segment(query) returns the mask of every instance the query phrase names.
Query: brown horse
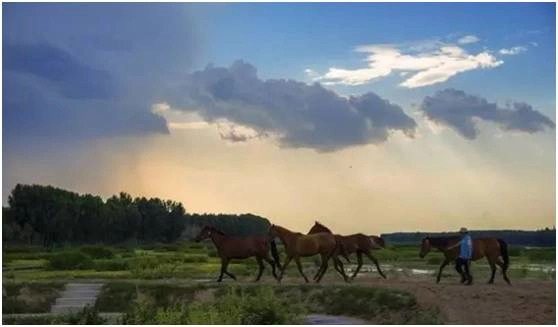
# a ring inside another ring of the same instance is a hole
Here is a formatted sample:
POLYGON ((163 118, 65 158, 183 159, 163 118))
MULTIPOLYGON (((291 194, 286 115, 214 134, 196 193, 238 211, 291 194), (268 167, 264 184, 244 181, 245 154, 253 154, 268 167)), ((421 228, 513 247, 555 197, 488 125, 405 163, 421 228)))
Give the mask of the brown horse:
MULTIPOLYGON (((281 268, 279 261, 277 263, 281 269, 279 280, 281 280, 285 270, 292 259, 294 259, 297 265, 299 272, 308 284, 308 279, 303 272, 300 258, 311 256, 318 254, 321 256, 321 266, 313 279, 319 282, 327 270, 329 258, 332 258, 341 268, 338 272, 342 275, 345 281, 349 280, 342 268, 342 264, 337 257, 337 246, 335 238, 332 234, 324 233, 319 233, 311 235, 305 235, 300 233, 294 232, 280 226, 272 225, 269 231, 271 239, 278 237, 284 245, 287 256, 285 263, 281 268)), ((278 258, 277 249, 272 246, 272 251, 274 258, 278 258)))
MULTIPOLYGON (((340 253, 348 260, 347 256, 353 253, 357 253, 357 260, 358 264, 357 268, 351 277, 353 280, 360 270, 363 264, 362 255, 366 255, 375 265, 380 275, 384 278, 386 278, 379 265, 378 260, 369 252, 374 249, 385 248, 385 242, 381 237, 375 236, 368 236, 360 233, 345 236, 334 234, 338 244, 340 244, 340 253)), ((314 225, 307 234, 322 233, 326 233, 333 234, 331 230, 317 221, 316 220, 314 225)))
MULTIPOLYGON (((496 271, 496 264, 501 267, 503 274, 503 278, 509 285, 511 283, 507 275, 507 270, 509 266, 509 258, 507 248, 507 243, 501 239, 489 238, 481 238, 477 239, 473 239, 473 253, 472 260, 474 261, 486 257, 491 269, 491 277, 488 283, 493 284, 496 271)), ((427 237, 423 238, 419 255, 422 259, 427 255, 431 248, 435 248, 443 253, 445 258, 440 266, 436 281, 438 283, 441 278, 442 271, 446 265, 458 258, 460 249, 457 247, 450 248, 458 243, 462 239, 458 236, 453 237, 427 237)), ((456 264, 456 270, 461 276, 461 283, 465 282, 466 279, 460 265, 456 264)))
POLYGON ((259 281, 264 269, 263 260, 271 265, 273 276, 277 279, 274 260, 269 257, 269 247, 270 241, 267 236, 250 236, 242 237, 226 235, 222 232, 213 227, 205 226, 194 240, 197 242, 209 238, 213 241, 217 249, 217 253, 221 259, 221 272, 217 282, 221 282, 224 274, 226 274, 236 281, 236 278, 233 274, 227 271, 227 267, 231 259, 244 259, 255 256, 259 267, 259 271, 255 281, 259 281))

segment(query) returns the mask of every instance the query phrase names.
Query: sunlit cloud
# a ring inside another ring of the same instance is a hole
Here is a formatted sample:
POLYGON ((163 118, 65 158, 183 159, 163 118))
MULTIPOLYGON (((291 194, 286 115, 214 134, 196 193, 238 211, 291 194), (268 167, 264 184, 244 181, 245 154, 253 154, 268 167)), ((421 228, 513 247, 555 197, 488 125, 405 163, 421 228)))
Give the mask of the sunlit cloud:
MULTIPOLYGON (((487 69, 499 66, 504 62, 493 55, 491 51, 486 50, 476 53, 470 53, 465 49, 457 45, 438 42, 429 42, 424 47, 415 46, 379 45, 368 45, 356 47, 356 51, 369 54, 366 59, 367 67, 356 69, 348 69, 332 67, 324 74, 313 79, 326 84, 362 85, 390 75, 395 71, 400 71, 406 74, 401 76, 407 78, 398 85, 408 88, 416 88, 435 84, 447 81, 451 77, 464 72, 480 69, 487 69)), ((472 42, 472 35, 464 41, 472 42)))
MULTIPOLYGON (((345 97, 316 83, 310 84, 294 80, 274 79, 263 80, 258 76, 256 67, 243 61, 236 61, 229 67, 216 67, 209 65, 203 70, 194 72, 186 77, 184 84, 173 96, 169 97, 169 102, 176 112, 197 113, 202 120, 213 123, 225 120, 255 131, 250 134, 238 127, 220 132, 220 138, 235 142, 241 142, 256 138, 271 136, 283 147, 298 148, 309 148, 324 152, 335 151, 355 145, 380 144, 387 141, 392 133, 398 131, 409 137, 413 137, 417 124, 401 107, 371 92, 360 95, 345 97)), ((166 116, 169 123, 174 121, 166 116)))
POLYGON ((480 40, 477 36, 473 35, 467 35, 465 36, 460 38, 458 41, 459 44, 470 44, 479 42, 480 40))
POLYGON ((498 51, 500 54, 505 55, 516 55, 523 52, 527 51, 527 48, 523 46, 513 46, 515 47, 507 48, 503 48, 498 51))

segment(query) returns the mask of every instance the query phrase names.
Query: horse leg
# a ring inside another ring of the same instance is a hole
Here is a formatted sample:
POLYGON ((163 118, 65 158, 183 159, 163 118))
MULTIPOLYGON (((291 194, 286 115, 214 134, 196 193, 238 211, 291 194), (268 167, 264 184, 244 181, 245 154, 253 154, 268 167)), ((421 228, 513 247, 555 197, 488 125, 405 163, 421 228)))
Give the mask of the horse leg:
POLYGON ((256 257, 257 262, 259 267, 259 271, 256 280, 255 278, 255 282, 259 281, 262 275, 264 268, 264 266, 263 261, 261 257, 256 257))
POLYGON ((324 260, 326 260, 326 255, 324 254, 320 254, 321 258, 321 263, 319 268, 315 275, 314 275, 313 279, 315 282, 322 272, 322 270, 324 266, 324 260))
POLYGON ((329 258, 332 256, 326 256, 322 263, 321 273, 317 279, 316 278, 316 283, 319 283, 325 274, 327 270, 328 266, 328 264, 329 258))
POLYGON ((491 277, 489 281, 488 280, 488 284, 493 284, 495 276, 496 270, 496 266, 494 260, 490 260, 490 258, 488 261, 490 266, 491 272, 491 277))
POLYGON ((223 265, 224 273, 226 274, 234 280, 236 280, 235 274, 234 276, 232 273, 228 272, 227 268, 230 260, 227 257, 225 264, 223 265))
POLYGON ((286 269, 288 265, 292 259, 292 256, 288 256, 286 259, 285 263, 284 263, 283 267, 280 267, 280 272, 278 280, 280 281, 281 280, 286 269))
POLYGON ((295 260, 297 267, 300 273, 303 277, 304 278, 306 283, 308 283, 309 282, 307 277, 305 275, 302 269, 302 266, 300 261, 300 257, 296 257, 295 260))
POLYGON ((498 259, 496 263, 497 264, 501 267, 503 275, 504 280, 510 285, 511 285, 511 283, 507 275, 507 271, 508 267, 498 258, 498 259))
POLYGON ((221 261, 221 269, 220 276, 218 278, 217 282, 221 282, 224 274, 226 270, 226 267, 228 264, 229 259, 227 258, 222 258, 221 261))
POLYGON ((333 257, 334 262, 334 266, 335 270, 339 272, 344 279, 345 282, 349 282, 350 281, 348 277, 345 273, 343 264, 341 260, 336 256, 333 257))
POLYGON ((272 270, 273 277, 277 280, 278 280, 278 277, 276 273, 276 269, 274 261, 269 258, 267 256, 262 259, 264 260, 271 266, 272 270))
POLYGON ((436 283, 439 283, 440 281, 442 272, 444 268, 449 262, 447 258, 442 262, 442 263, 439 268, 439 271, 437 276, 436 283))
POLYGON ((380 275, 385 279, 387 279, 386 278, 385 274, 381 271, 378 260, 368 252, 364 252, 369 259, 374 263, 380 275))
POLYGON ((351 280, 353 280, 356 276, 360 270, 363 264, 362 255, 363 254, 359 251, 355 254, 357 254, 357 267, 352 276, 351 275, 351 280))

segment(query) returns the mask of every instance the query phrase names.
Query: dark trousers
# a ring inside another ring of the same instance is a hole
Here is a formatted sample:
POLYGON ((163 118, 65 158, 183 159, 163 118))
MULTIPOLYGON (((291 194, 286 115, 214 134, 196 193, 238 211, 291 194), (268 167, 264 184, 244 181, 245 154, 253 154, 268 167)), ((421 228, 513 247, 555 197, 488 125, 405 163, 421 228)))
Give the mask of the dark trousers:
POLYGON ((455 262, 456 266, 456 270, 460 273, 462 277, 462 281, 460 282, 467 282, 467 284, 471 284, 473 279, 469 269, 470 265, 470 261, 469 259, 461 258, 457 258, 455 262))

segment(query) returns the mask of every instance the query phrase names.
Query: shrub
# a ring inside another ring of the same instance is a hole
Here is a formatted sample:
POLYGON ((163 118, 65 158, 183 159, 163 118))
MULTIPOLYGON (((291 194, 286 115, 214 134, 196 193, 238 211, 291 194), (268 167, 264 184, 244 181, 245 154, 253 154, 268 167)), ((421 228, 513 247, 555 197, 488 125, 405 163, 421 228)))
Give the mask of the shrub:
POLYGON ((239 291, 235 288, 229 288, 225 295, 212 302, 195 302, 188 305, 176 304, 158 308, 151 304, 139 303, 128 313, 123 318, 122 323, 127 324, 222 324, 230 325, 247 324, 300 324, 303 311, 302 307, 278 298, 271 287, 259 287, 253 292, 245 292, 239 291))
POLYGON ((341 314, 366 318, 375 318, 380 312, 393 311, 410 310, 414 308, 416 304, 416 298, 411 294, 406 292, 380 288, 376 288, 353 286, 343 286, 341 287, 324 287, 313 293, 309 296, 307 302, 319 306, 328 314, 341 314))
POLYGON ((107 322, 107 320, 99 316, 98 311, 94 307, 86 306, 83 310, 77 313, 68 314, 56 317, 52 320, 52 324, 59 324, 82 325, 99 325, 103 324, 107 322))
POLYGON ((120 259, 114 259, 110 260, 95 260, 94 263, 94 269, 97 271, 114 271, 127 270, 129 266, 127 261, 120 259))
POLYGON ((131 310, 133 304, 133 300, 135 300, 137 295, 136 287, 133 283, 118 282, 106 283, 102 288, 95 304, 96 309, 102 312, 119 312, 131 310))
POLYGON ((512 257, 517 257, 521 256, 522 252, 520 247, 515 247, 511 246, 513 247, 508 247, 508 255, 512 257))
POLYGON ((94 265, 93 261, 91 257, 81 252, 63 252, 53 255, 49 260, 48 268, 52 270, 63 270, 86 269, 91 269, 94 265))
POLYGON ((7 254, 18 253, 18 254, 23 253, 35 253, 40 252, 44 250, 44 248, 37 246, 10 246, 8 247, 3 247, 2 250, 3 254, 7 254))
POLYGON ((80 251, 90 256, 91 258, 96 259, 110 259, 114 257, 114 252, 109 248, 102 246, 85 246, 80 249, 80 251))
POLYGON ((304 311, 302 307, 286 301, 279 299, 271 287, 260 287, 254 296, 243 296, 243 301, 241 309, 241 323, 251 325, 292 324, 301 323, 301 316, 304 311))
POLYGON ((2 323, 6 325, 47 325, 52 324, 52 320, 53 320, 52 316, 38 315, 18 315, 16 316, 8 316, 2 318, 2 323))
POLYGON ((43 283, 32 282, 20 283, 14 283, 3 281, 2 313, 37 313, 48 312, 50 306, 55 300, 59 296, 59 292, 63 289, 64 283, 53 282, 43 283))
POLYGON ((530 249, 526 249, 525 252, 530 262, 542 262, 555 261, 556 259, 555 248, 534 248, 530 249))

